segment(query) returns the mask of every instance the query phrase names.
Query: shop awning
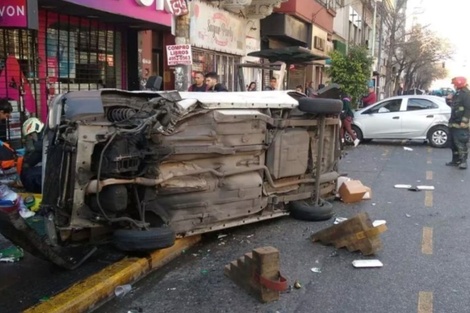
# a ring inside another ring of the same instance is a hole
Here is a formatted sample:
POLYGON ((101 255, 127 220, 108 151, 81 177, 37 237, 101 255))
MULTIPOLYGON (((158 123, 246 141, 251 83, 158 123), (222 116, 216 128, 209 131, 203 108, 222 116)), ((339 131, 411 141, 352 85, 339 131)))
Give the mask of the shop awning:
POLYGON ((329 58, 322 55, 318 55, 312 52, 310 49, 302 47, 296 47, 291 47, 282 48, 274 49, 268 49, 252 52, 247 55, 250 56, 268 59, 271 62, 276 62, 280 61, 289 64, 297 64, 310 63, 317 60, 325 60, 329 58))

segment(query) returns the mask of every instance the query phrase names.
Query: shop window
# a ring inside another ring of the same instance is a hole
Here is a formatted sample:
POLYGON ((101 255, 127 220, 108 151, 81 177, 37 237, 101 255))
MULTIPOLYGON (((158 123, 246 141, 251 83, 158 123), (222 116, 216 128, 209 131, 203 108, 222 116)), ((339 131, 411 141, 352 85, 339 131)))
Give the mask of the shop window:
POLYGON ((209 72, 216 72, 219 77, 219 82, 223 84, 231 91, 236 90, 235 85, 235 67, 240 61, 240 57, 232 55, 224 54, 211 51, 193 48, 193 60, 192 71, 199 71, 205 74, 209 72))
POLYGON ((47 71, 48 81, 56 86, 55 91, 59 93, 75 90, 90 90, 102 88, 122 88, 121 75, 121 60, 120 47, 122 46, 121 33, 111 25, 105 24, 97 20, 70 17, 49 12, 46 15, 46 39, 47 71))

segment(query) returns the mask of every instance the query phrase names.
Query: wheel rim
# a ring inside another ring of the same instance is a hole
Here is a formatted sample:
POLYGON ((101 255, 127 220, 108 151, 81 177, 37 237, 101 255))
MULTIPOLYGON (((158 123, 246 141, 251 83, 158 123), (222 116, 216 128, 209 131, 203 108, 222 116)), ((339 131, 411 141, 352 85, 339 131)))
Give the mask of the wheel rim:
POLYGON ((447 132, 446 132, 442 130, 438 130, 432 133, 432 142, 436 145, 443 145, 447 142, 448 138, 447 132))
MULTIPOLYGON (((348 134, 350 133, 345 132, 344 136, 345 142, 349 143, 353 143, 353 141, 350 135, 348 134)), ((355 136, 357 137, 357 134, 354 129, 352 131, 355 136)))

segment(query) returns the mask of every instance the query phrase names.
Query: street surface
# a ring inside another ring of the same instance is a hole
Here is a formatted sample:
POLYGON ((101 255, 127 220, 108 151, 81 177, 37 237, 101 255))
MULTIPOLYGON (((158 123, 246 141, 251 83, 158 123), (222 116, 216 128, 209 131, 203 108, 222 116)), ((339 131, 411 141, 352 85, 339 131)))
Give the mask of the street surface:
POLYGON ((340 202, 333 202, 338 217, 351 217, 359 212, 367 211, 372 219, 386 219, 388 230, 382 236, 384 249, 375 256, 384 263, 383 268, 357 269, 350 264, 354 260, 367 258, 358 253, 310 242, 309 238, 312 233, 334 224, 333 220, 322 222, 302 222, 288 217, 225 231, 207 236, 204 242, 186 252, 182 257, 137 283, 129 294, 113 300, 95 311, 100 313, 139 312, 191 312, 195 313, 218 312, 276 312, 361 313, 365 312, 380 313, 425 313, 434 312, 457 313, 469 312, 470 300, 468 293, 470 266, 467 261, 469 254, 465 244, 470 228, 467 199, 470 172, 444 166, 451 156, 449 149, 433 149, 421 143, 373 142, 348 151, 348 155, 339 163, 342 172, 372 188, 372 200, 347 205, 340 202), (279 249, 281 254, 281 271, 292 286, 297 279, 303 287, 282 294, 279 301, 266 304, 260 303, 223 275, 225 265, 255 248, 270 245, 279 249), (394 184, 433 185, 436 190, 416 192, 394 188, 394 184), (313 267, 321 269, 321 273, 311 272, 313 267), (413 151, 404 150, 404 146, 411 147, 413 151), (220 233, 228 236, 218 239, 220 233))
MULTIPOLYGON (((350 263, 355 259, 367 259, 358 253, 310 242, 309 238, 312 233, 334 224, 332 220, 321 222, 303 222, 287 217, 207 235, 202 243, 184 253, 181 257, 135 284, 131 293, 111 301, 95 311, 99 313, 142 312, 262 312, 270 313, 303 312, 326 313, 335 312, 360 313, 364 312, 383 313, 435 312, 456 313, 469 312, 470 300, 467 289, 470 284, 470 269, 465 241, 470 228, 467 199, 470 172, 444 166, 450 159, 450 149, 432 149, 421 143, 374 142, 347 149, 348 154, 340 161, 340 170, 351 178, 360 180, 372 189, 372 199, 356 204, 333 203, 338 217, 351 217, 359 212, 367 211, 372 219, 385 219, 389 230, 381 235, 384 247, 375 257, 384 263, 384 268, 368 269, 354 269, 350 263), (283 293, 277 302, 261 304, 223 275, 223 266, 255 248, 270 245, 279 249, 281 254, 281 271, 292 286, 298 280, 303 287, 283 293), (393 188, 394 184, 433 185, 436 190, 416 192, 393 188), (311 268, 319 268, 321 273, 312 272, 311 268), (411 147, 413 151, 405 151, 404 146, 411 147), (227 235, 219 240, 218 235, 227 235)), ((17 263, 0 263, 0 300, 2 313, 18 312, 61 291, 123 257, 121 253, 105 246, 91 260, 75 271, 65 271, 27 254, 17 263)), ((0 248, 8 244, 0 237, 0 248)))

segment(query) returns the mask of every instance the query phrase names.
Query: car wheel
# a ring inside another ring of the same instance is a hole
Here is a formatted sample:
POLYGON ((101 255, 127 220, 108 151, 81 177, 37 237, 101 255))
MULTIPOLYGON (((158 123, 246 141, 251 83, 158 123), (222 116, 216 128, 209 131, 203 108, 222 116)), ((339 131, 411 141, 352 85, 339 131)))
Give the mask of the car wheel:
POLYGON ((427 137, 429 143, 432 147, 441 148, 447 147, 449 143, 449 131, 447 127, 445 126, 440 125, 432 128, 430 130, 427 137))
POLYGON ((309 221, 322 221, 327 220, 333 217, 334 213, 333 209, 333 205, 329 202, 325 201, 321 201, 321 203, 318 207, 312 200, 301 200, 297 201, 294 201, 289 204, 289 208, 291 216, 296 219, 300 220, 309 221))
MULTIPOLYGON (((355 125, 352 125, 352 130, 355 134, 357 138, 358 139, 362 142, 364 141, 363 134, 359 127, 355 125)), ((351 142, 352 144, 352 140, 351 138, 351 142)))
POLYGON ((148 251, 170 247, 174 245, 175 239, 175 233, 170 227, 158 227, 156 228, 150 228, 146 230, 124 229, 116 230, 113 235, 113 244, 119 249, 123 251, 148 251))
POLYGON ((341 100, 337 99, 331 99, 311 98, 305 97, 298 100, 299 101, 299 105, 298 109, 303 112, 307 113, 316 114, 339 114, 342 110, 343 105, 341 100))

